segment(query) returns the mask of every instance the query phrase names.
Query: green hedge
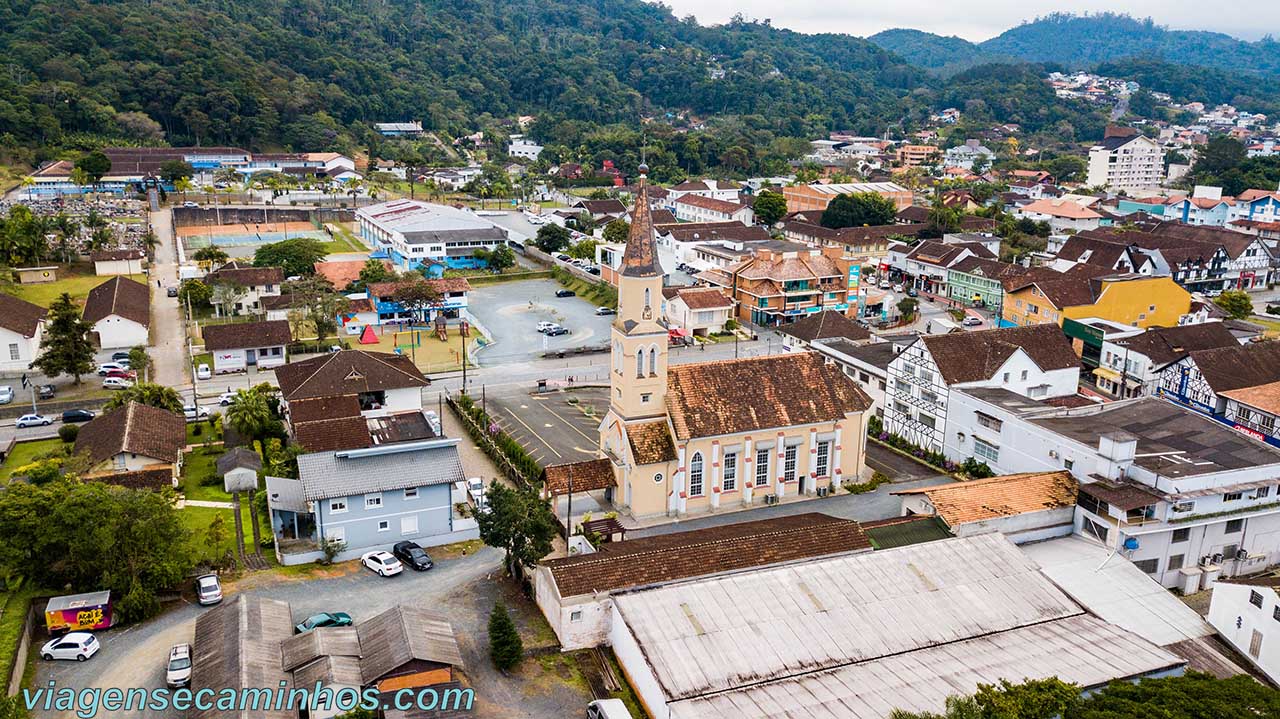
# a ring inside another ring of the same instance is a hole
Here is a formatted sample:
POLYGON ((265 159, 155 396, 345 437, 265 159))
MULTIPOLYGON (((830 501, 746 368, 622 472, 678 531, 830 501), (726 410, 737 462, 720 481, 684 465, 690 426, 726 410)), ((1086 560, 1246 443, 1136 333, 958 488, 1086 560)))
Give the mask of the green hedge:
POLYGON ((455 407, 463 417, 469 434, 490 457, 501 466, 505 464, 518 475, 518 479, 527 484, 533 484, 541 474, 542 468, 536 460, 526 452, 522 445, 501 429, 489 433, 488 428, 492 425, 496 426, 492 419, 466 394, 460 394, 454 402, 455 407))

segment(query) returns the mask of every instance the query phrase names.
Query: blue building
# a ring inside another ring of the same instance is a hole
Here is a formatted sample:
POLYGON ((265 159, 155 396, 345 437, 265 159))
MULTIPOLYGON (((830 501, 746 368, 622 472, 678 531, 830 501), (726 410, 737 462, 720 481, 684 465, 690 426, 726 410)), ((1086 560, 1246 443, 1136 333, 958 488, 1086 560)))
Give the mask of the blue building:
POLYGON ((464 269, 486 267, 488 262, 475 258, 476 250, 490 251, 510 240, 507 230, 468 210, 413 200, 399 199, 360 208, 356 213, 360 237, 375 250, 375 256, 388 258, 402 271, 425 269, 437 275, 446 268, 464 269))

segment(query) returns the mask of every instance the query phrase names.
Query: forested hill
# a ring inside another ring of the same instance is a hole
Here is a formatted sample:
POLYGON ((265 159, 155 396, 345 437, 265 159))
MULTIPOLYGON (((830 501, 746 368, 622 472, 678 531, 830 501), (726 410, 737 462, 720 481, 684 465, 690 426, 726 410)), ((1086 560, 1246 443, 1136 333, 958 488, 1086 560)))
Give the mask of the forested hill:
POLYGON ((0 133, 10 144, 75 146, 116 139, 214 145, 324 147, 353 123, 420 119, 431 128, 474 128, 483 113, 506 117, 521 113, 547 113, 592 123, 637 122, 642 115, 685 109, 697 116, 745 115, 755 125, 792 137, 839 127, 874 132, 900 117, 904 97, 924 81, 924 73, 862 39, 839 35, 809 36, 742 21, 709 28, 675 18, 666 7, 637 0, 110 0, 0 0, 0 133))
POLYGON ((1108 61, 1136 57, 1158 59, 1171 63, 1217 68, 1239 73, 1280 74, 1280 44, 1271 38, 1249 43, 1221 33, 1197 31, 1168 30, 1148 19, 1137 19, 1123 14, 1107 13, 1083 16, 1057 13, 1015 27, 992 39, 976 44, 961 39, 911 31, 884 31, 868 39, 911 62, 925 67, 940 68, 991 61, 1010 57, 1035 62, 1050 62, 1081 68, 1108 61))

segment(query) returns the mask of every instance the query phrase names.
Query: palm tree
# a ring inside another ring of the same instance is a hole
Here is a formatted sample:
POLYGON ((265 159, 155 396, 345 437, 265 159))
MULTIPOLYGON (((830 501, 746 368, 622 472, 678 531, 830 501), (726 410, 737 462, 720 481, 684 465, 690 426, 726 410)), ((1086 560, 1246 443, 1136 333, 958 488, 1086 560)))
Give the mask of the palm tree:
POLYGON ((80 227, 77 221, 64 213, 60 213, 53 218, 53 225, 58 237, 58 252, 63 262, 70 262, 70 248, 72 239, 78 235, 80 227))
POLYGON ((194 189, 195 186, 191 179, 186 177, 179 177, 174 184, 174 189, 182 194, 184 202, 187 200, 187 193, 194 189))
POLYGON ((33 189, 36 184, 35 178, 31 176, 24 176, 21 180, 21 186, 27 193, 27 199, 29 200, 33 199, 33 189))
POLYGON ((81 194, 85 194, 84 188, 90 184, 91 179, 88 173, 81 168, 75 166, 71 171, 69 180, 80 189, 81 194))
POLYGON ((260 451, 265 463, 267 454, 266 435, 274 420, 265 394, 257 388, 237 390, 235 398, 225 413, 226 423, 239 434, 251 442, 259 442, 260 451))

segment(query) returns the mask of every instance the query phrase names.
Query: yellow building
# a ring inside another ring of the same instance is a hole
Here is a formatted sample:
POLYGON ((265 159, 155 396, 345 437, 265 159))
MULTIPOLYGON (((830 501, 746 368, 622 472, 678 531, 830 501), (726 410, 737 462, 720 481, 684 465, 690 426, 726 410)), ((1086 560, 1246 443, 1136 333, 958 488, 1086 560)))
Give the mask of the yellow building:
POLYGON ((1100 274, 1097 270, 1080 265, 1056 276, 1052 271, 1032 272, 1009 281, 1005 288, 1002 317, 1006 324, 1025 325, 1048 323, 1062 324, 1064 318, 1077 319, 1095 317, 1136 327, 1177 326, 1182 318, 1190 313, 1192 300, 1189 293, 1167 276, 1157 277, 1129 273, 1115 274, 1100 274))
POLYGON ((611 332, 610 406, 600 426, 600 447, 613 466, 615 486, 611 499, 621 512, 635 517, 680 516, 822 495, 845 481, 858 481, 869 474, 865 464, 865 438, 870 398, 837 367, 811 352, 776 356, 711 362, 668 367, 668 334, 660 312, 662 281, 642 165, 630 232, 619 270, 619 307, 611 332))

